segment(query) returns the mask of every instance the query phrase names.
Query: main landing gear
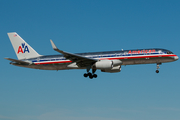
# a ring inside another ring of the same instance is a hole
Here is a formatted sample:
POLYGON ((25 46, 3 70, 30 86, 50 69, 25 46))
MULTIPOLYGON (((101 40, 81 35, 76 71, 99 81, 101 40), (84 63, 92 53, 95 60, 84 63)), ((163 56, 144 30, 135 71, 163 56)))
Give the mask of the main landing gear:
POLYGON ((157 63, 157 68, 156 73, 159 73, 159 70, 157 70, 161 67, 158 66, 162 64, 161 63, 157 63))
POLYGON ((96 70, 95 68, 92 68, 92 73, 89 72, 91 68, 92 67, 88 67, 87 69, 87 73, 84 73, 84 77, 88 77, 88 75, 90 79, 97 78, 97 74, 95 74, 96 70))
POLYGON ((90 73, 84 73, 84 77, 88 77, 88 75, 90 79, 97 78, 97 74, 93 74, 89 72, 90 73))

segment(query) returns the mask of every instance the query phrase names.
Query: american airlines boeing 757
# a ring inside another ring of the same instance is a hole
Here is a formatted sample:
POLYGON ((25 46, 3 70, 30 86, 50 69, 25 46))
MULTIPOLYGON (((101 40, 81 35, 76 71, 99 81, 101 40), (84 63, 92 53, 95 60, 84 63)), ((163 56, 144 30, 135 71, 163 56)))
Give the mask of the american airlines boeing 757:
POLYGON ((51 39, 50 41, 53 49, 61 54, 57 55, 48 55, 46 56, 38 54, 35 50, 20 37, 16 32, 11 32, 13 33, 8 33, 9 38, 11 42, 18 59, 6 58, 4 59, 11 60, 10 64, 17 66, 30 68, 46 70, 57 70, 78 69, 86 69, 87 71, 84 75, 84 77, 89 77, 90 79, 98 77, 96 73, 95 75, 96 70, 100 70, 103 72, 115 73, 121 71, 121 66, 124 65, 145 64, 157 64, 156 74, 157 73, 159 73, 159 65, 163 63, 170 62, 172 62, 178 60, 178 56, 176 55, 172 52, 168 50, 164 49, 159 49, 155 48, 147 49, 126 50, 112 51, 98 52, 78 53, 76 54, 63 51, 57 48, 53 41, 51 39), (89 71, 92 70, 92 72, 89 71))

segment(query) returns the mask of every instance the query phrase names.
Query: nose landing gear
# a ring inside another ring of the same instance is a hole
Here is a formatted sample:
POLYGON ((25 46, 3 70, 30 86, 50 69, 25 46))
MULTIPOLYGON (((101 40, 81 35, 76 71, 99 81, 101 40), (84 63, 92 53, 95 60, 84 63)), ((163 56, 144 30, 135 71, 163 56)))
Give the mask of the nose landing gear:
POLYGON ((162 64, 161 63, 157 63, 157 68, 156 73, 159 73, 159 70, 157 70, 161 67, 158 66, 162 64))

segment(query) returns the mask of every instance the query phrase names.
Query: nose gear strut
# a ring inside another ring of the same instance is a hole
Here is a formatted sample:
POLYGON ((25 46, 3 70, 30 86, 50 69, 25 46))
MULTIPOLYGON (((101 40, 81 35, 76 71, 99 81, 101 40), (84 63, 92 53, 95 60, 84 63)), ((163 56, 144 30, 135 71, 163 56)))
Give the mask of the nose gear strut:
POLYGON ((161 67, 158 66, 162 64, 161 63, 157 63, 157 68, 156 73, 159 73, 159 70, 157 70, 161 67))

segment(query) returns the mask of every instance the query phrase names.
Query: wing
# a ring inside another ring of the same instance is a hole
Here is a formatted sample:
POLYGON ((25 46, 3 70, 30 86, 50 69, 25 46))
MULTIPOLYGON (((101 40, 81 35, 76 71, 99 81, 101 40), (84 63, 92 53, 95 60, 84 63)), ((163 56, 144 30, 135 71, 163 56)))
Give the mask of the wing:
POLYGON ((9 60, 16 63, 26 65, 32 64, 31 63, 23 61, 10 58, 5 58, 3 59, 9 60))
POLYGON ((65 58, 71 60, 72 62, 76 62, 76 65, 79 67, 85 67, 92 66, 95 62, 99 61, 98 60, 90 58, 85 57, 80 55, 75 54, 66 52, 58 49, 52 40, 50 40, 52 46, 54 50, 64 55, 65 58))

